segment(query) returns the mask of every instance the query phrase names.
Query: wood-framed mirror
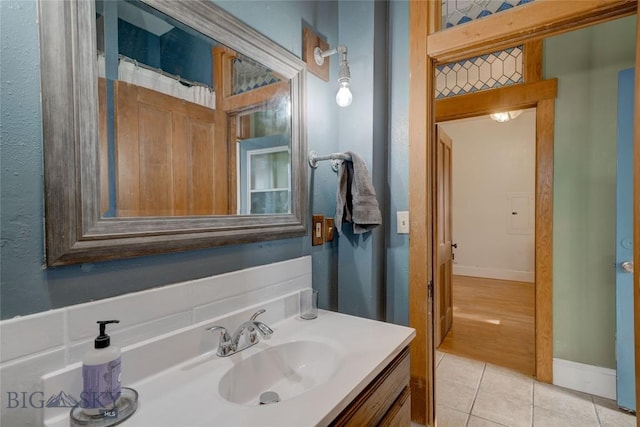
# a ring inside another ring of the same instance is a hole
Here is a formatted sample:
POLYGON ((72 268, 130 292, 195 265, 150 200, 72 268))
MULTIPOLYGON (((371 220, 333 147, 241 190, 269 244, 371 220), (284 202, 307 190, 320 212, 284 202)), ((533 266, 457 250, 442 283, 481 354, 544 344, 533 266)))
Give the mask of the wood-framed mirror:
POLYGON ((43 0, 39 2, 45 189, 46 265, 53 266, 106 260, 300 236, 306 234, 307 189, 305 117, 305 65, 300 59, 207 0, 180 2, 165 0, 116 1, 86 0, 43 0))

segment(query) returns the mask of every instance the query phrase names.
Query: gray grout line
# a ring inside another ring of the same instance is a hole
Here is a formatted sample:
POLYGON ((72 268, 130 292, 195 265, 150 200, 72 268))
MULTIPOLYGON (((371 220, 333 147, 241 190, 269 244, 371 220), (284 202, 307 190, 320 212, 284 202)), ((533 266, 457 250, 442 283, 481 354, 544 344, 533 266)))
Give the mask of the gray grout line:
POLYGON ((593 395, 591 396, 590 397, 592 402, 593 408, 595 412, 597 421, 598 422, 598 426, 602 427, 602 422, 600 419, 600 418, 593 395))
POLYGON ((486 368, 487 364, 483 363, 482 373, 479 381, 478 382, 474 395, 471 407, 468 414, 467 421, 465 425, 465 427, 467 427, 468 426, 475 402, 480 389, 486 368))
POLYGON ((534 378, 532 378, 531 385, 531 426, 533 427, 535 424, 535 385, 537 380, 534 378))

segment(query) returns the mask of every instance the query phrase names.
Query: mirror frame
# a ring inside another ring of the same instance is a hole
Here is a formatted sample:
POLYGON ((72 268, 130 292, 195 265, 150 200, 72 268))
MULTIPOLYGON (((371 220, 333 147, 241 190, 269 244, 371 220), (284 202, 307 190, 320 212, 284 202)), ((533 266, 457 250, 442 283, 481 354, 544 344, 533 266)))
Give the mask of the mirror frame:
POLYGON ((293 187, 291 194, 291 213, 265 216, 248 215, 173 217, 105 218, 100 217, 100 201, 97 81, 95 3, 90 0, 38 0, 40 35, 44 174, 45 187, 44 202, 45 212, 46 266, 54 266, 116 259, 302 236, 307 233, 307 188, 305 106, 306 66, 298 57, 207 0, 174 1, 170 0, 140 0, 148 5, 213 39, 257 61, 290 79, 291 93, 291 180, 293 187))

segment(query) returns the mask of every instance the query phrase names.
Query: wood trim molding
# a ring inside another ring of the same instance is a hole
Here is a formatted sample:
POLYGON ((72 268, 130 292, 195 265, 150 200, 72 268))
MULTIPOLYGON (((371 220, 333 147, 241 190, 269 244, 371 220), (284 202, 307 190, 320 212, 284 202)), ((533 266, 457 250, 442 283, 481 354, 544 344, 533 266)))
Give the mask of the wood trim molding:
POLYGON ((535 355, 536 377, 539 382, 553 383, 553 303, 552 299, 553 291, 553 207, 554 131, 555 99, 544 99, 537 104, 536 115, 536 157, 535 208, 535 355))
POLYGON ((279 95, 283 94, 285 95, 289 93, 290 90, 289 81, 283 81, 281 82, 273 83, 250 91, 239 94, 226 97, 222 100, 222 110, 226 112, 232 111, 237 112, 250 108, 253 108, 257 105, 266 103, 274 99, 278 99, 279 95))
MULTIPOLYGON (((640 112, 640 20, 637 20, 636 39, 635 80, 635 103, 634 140, 634 175, 633 179, 634 209, 633 218, 635 218, 634 223, 634 261, 635 271, 633 280, 634 290, 634 298, 635 366, 636 412, 640 407, 640 221, 637 220, 640 218, 640 120, 638 119, 640 112)), ((638 425, 640 425, 640 418, 638 418, 638 425)))
POLYGON ((416 336, 410 345, 411 359, 411 420, 423 425, 434 425, 434 397, 432 321, 432 301, 429 296, 427 285, 431 277, 432 257, 430 241, 431 231, 431 213, 429 193, 431 182, 427 169, 431 163, 431 158, 427 148, 427 137, 430 128, 428 124, 433 125, 433 111, 429 107, 433 102, 433 81, 434 69, 426 54, 431 2, 413 1, 409 4, 410 16, 409 20, 410 32, 409 40, 410 48, 410 81, 409 114, 409 153, 409 210, 416 213, 410 217, 411 236, 409 240, 409 325, 416 329, 416 336))
POLYGON ((527 83, 499 88, 475 93, 437 100, 435 104, 437 122, 480 116, 500 110, 511 110, 521 108, 537 107, 536 114, 536 167, 535 204, 536 208, 535 219, 535 302, 536 306, 535 327, 535 365, 536 377, 539 381, 551 383, 553 379, 552 371, 553 363, 553 308, 552 304, 553 278, 553 167, 555 99, 557 92, 557 78, 531 83, 527 83))
POLYGON ((495 51, 526 42, 558 34, 635 13, 637 6, 637 0, 592 0, 570 1, 538 0, 533 2, 474 21, 435 33, 428 37, 428 55, 438 62, 450 62, 473 56, 488 51, 495 51))
POLYGON ((543 78, 542 72, 543 56, 543 44, 542 40, 537 40, 535 41, 528 42, 523 45, 523 83, 529 83, 539 81, 543 78))
POLYGON ((326 57, 323 65, 317 65, 314 56, 314 51, 315 47, 319 47, 323 51, 329 50, 329 44, 311 29, 307 27, 303 27, 303 44, 302 59, 307 65, 307 70, 326 82, 330 81, 329 80, 330 57, 326 57))
POLYGON ((557 94, 557 79, 549 79, 537 82, 519 84, 436 100, 435 105, 435 121, 439 122, 491 114, 506 109, 520 109, 534 107, 539 101, 547 99, 555 99, 557 94))

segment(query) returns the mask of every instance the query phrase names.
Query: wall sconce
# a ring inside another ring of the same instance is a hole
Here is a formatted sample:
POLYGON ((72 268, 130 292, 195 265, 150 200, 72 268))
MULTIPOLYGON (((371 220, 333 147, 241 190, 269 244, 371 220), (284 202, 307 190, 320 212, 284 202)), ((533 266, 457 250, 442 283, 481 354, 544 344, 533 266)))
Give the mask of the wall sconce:
POLYGON ((503 123, 507 122, 516 118, 521 114, 522 114, 523 110, 515 110, 517 111, 502 112, 498 113, 494 113, 490 115, 491 119, 492 119, 498 122, 503 123))
POLYGON ((329 45, 325 40, 308 28, 303 28, 303 60, 306 62, 308 71, 314 74, 325 81, 329 82, 329 61, 328 57, 337 53, 341 53, 341 59, 338 77, 339 89, 336 98, 336 103, 342 107, 346 107, 351 104, 353 97, 350 90, 350 84, 351 80, 347 57, 347 46, 340 45, 333 49, 329 49, 329 45))
POLYGON ((347 47, 343 45, 336 46, 336 48, 324 51, 319 47, 314 47, 314 61, 318 66, 322 66, 326 57, 339 53, 341 54, 341 59, 338 77, 339 89, 336 95, 336 103, 341 107, 348 107, 352 102, 352 94, 350 90, 350 84, 351 80, 347 57, 348 52, 347 47))

